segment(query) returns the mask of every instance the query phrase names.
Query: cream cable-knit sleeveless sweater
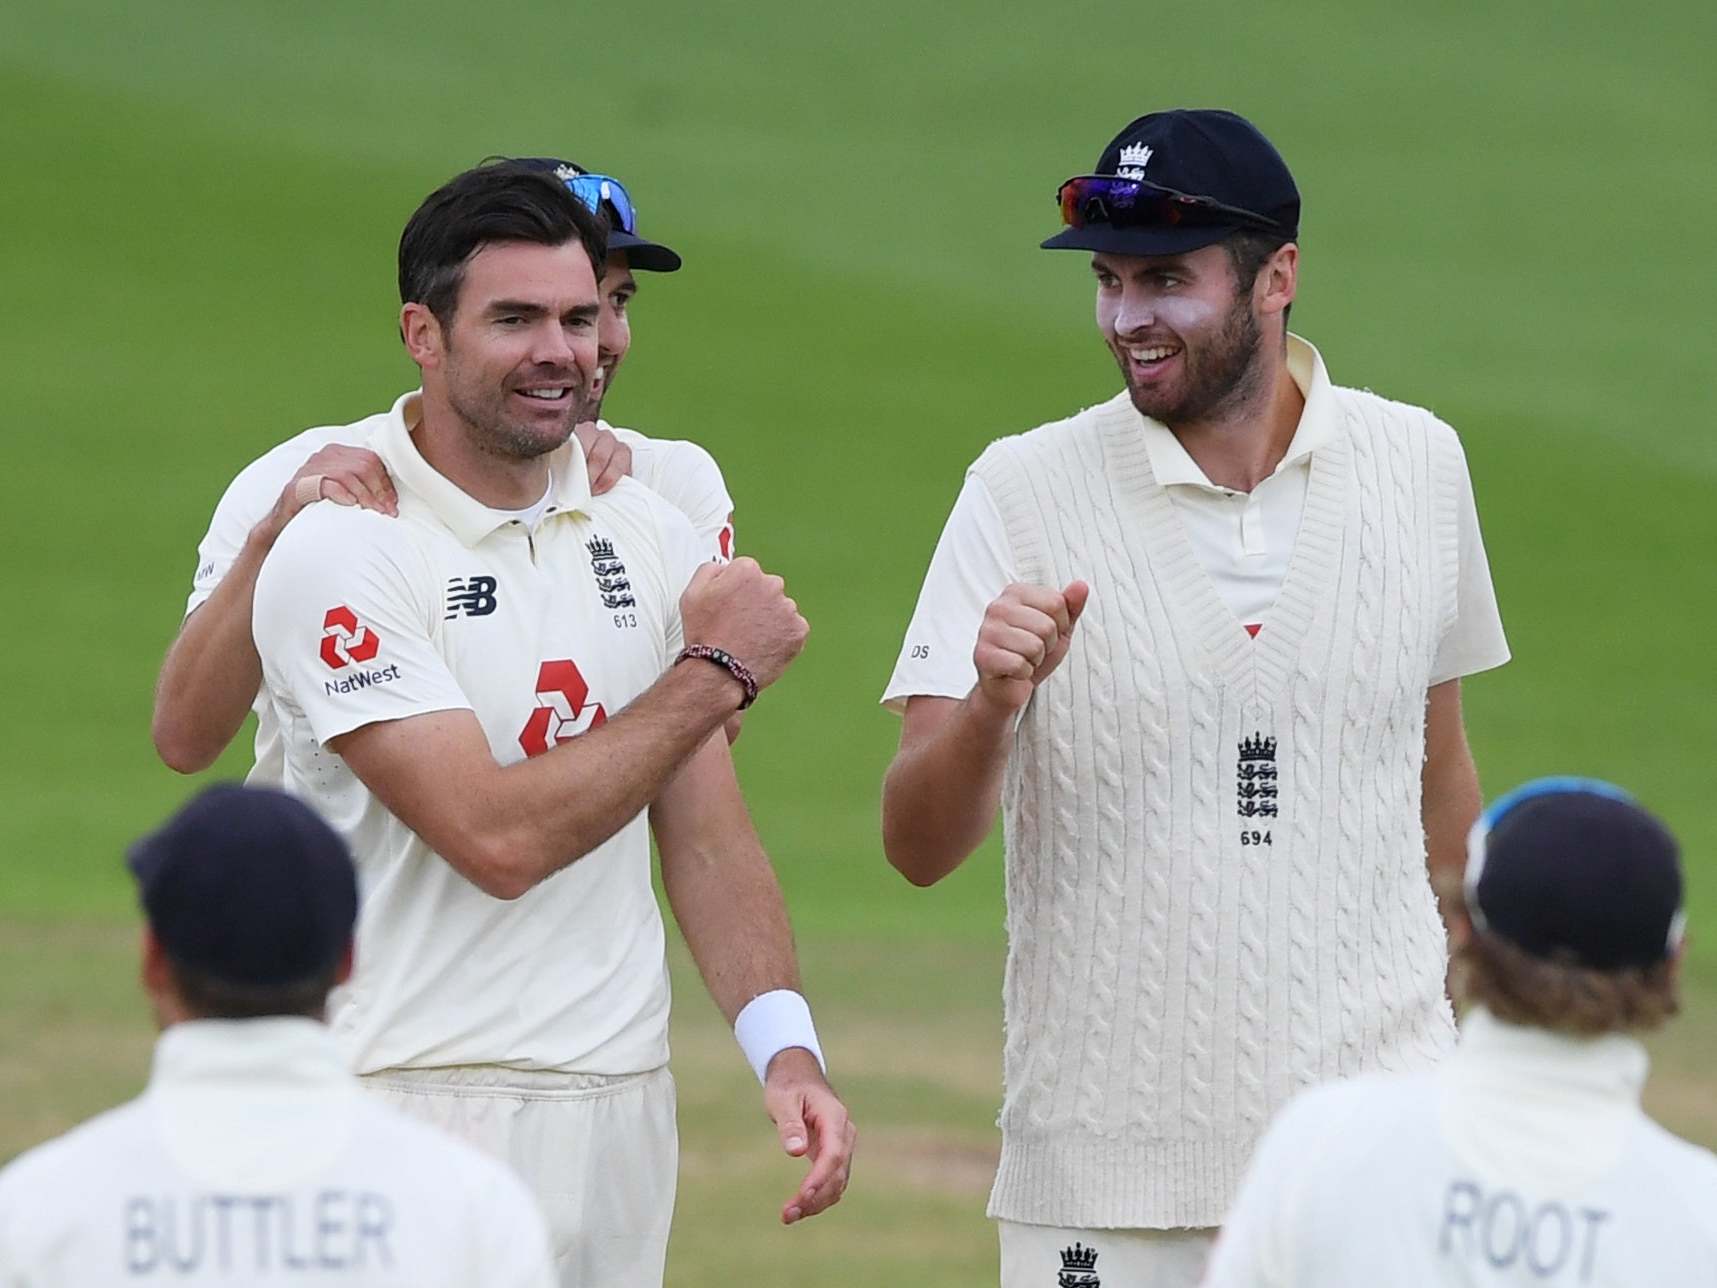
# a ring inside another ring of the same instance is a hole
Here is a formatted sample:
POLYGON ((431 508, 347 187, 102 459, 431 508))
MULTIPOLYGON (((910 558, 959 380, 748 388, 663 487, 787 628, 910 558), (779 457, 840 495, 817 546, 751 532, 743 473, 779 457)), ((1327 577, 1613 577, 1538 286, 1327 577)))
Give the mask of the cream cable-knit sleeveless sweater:
POLYGON ((1005 783, 1008 927, 1003 1151, 989 1210, 992 1217, 1072 1228, 1163 1228, 1219 1225, 1267 1118, 1302 1086, 1367 1070, 1423 1067, 1453 1044, 1454 1024, 1444 996, 1445 940, 1426 873, 1420 806, 1426 691, 1437 644, 1455 615, 1462 460, 1454 432, 1424 410, 1336 387, 1342 426, 1313 456, 1303 515, 1285 583, 1255 640, 1219 598, 1152 472, 1138 415, 1125 394, 1067 420, 992 444, 974 466, 1002 513, 1022 580, 1058 588, 1083 577, 1093 589, 1067 659, 1035 694, 1018 729, 1005 783))

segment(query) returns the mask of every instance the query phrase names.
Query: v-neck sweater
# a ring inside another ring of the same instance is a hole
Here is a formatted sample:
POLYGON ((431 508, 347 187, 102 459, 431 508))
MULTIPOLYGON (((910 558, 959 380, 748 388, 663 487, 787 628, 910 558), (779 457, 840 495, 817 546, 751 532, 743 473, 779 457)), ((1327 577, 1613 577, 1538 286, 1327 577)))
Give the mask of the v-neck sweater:
POLYGON ((1425 410, 1327 385, 1339 414, 1330 441, 1316 452, 1287 579, 1255 639, 1218 596, 1152 470, 1141 418, 1125 394, 1076 416, 993 444, 974 466, 1001 512, 1023 581, 1056 587, 1084 577, 1093 589, 1065 662, 1037 689, 1017 729, 1004 787, 1009 941, 1002 1157, 989 1212, 1000 1219, 1083 1228, 1174 1228, 1218 1225, 1270 1114, 1302 1086, 1367 1070, 1422 1068, 1450 1047, 1455 1029, 1443 992, 1446 945, 1426 875, 1420 801, 1426 694, 1437 645, 1455 616, 1462 461, 1455 433, 1425 410))

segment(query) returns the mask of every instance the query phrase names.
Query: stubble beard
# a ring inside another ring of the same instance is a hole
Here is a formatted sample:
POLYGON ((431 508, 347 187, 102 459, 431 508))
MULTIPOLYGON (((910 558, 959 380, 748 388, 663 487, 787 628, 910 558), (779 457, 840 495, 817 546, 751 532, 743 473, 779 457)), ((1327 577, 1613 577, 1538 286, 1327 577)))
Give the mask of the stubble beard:
POLYGON ((1217 333, 1197 350, 1182 337, 1186 376, 1182 391, 1170 402, 1155 392, 1136 387, 1125 352, 1116 353, 1135 408, 1142 414, 1170 427, 1220 420, 1224 413, 1252 402, 1265 385, 1262 364, 1262 332, 1251 310, 1248 293, 1239 294, 1217 333))
POLYGON ((509 416, 505 408, 509 393, 503 388, 474 397, 460 387, 462 383, 455 368, 449 372, 448 389, 449 404, 465 425, 474 446, 485 454, 507 460, 520 461, 531 460, 558 449, 570 438, 574 426, 587 418, 588 389, 575 388, 573 404, 559 425, 525 424, 509 416))

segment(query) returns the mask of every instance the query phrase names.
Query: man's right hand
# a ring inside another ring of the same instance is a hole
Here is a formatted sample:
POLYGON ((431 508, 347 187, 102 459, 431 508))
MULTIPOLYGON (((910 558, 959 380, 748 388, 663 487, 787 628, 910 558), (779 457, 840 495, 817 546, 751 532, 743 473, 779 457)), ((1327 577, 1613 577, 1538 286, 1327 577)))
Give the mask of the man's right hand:
POLYGON ((1035 688, 1059 665, 1070 647, 1073 630, 1091 593, 1086 581, 1073 581, 1063 591, 1013 582, 987 607, 973 655, 979 679, 975 692, 997 709, 1011 714, 1027 704, 1035 688))
POLYGON ((697 571, 680 599, 685 643, 705 644, 726 650, 751 670, 760 689, 774 682, 803 648, 809 628, 793 600, 785 595, 783 578, 765 573, 755 560, 743 556, 726 565, 704 564, 697 571))
POLYGON ((271 545, 292 518, 308 505, 324 498, 348 506, 355 505, 397 518, 397 492, 379 456, 365 448, 333 444, 320 449, 305 462, 286 485, 267 517, 254 532, 271 545))

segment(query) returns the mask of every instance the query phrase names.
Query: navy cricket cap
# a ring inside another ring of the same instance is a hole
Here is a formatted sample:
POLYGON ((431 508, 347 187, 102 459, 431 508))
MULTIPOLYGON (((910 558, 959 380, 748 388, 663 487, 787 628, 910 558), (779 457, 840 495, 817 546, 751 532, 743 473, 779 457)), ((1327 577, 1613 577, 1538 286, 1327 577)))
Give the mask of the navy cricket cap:
POLYGON ((213 786, 194 797, 158 830, 131 845, 126 862, 138 880, 141 902, 155 937, 172 960, 230 984, 270 987, 306 982, 335 966, 351 941, 359 904, 355 869, 344 841, 304 803, 279 791, 226 784, 213 786))
POLYGON ((1679 948, 1684 933, 1683 882, 1677 843, 1664 824, 1619 787, 1596 779, 1563 777, 1535 780, 1500 798, 1483 813, 1471 831, 1464 891, 1468 912, 1477 928, 1510 941, 1533 956, 1602 971, 1649 967, 1671 958, 1679 948))
POLYGON ((606 217, 610 227, 607 245, 610 252, 626 251, 630 268, 656 272, 674 272, 682 267, 682 258, 668 246, 638 236, 636 210, 625 184, 611 176, 586 170, 576 163, 556 158, 520 158, 523 165, 551 172, 591 211, 606 217))
POLYGON ((1289 169, 1277 150, 1254 125, 1235 113, 1216 109, 1176 109, 1144 115, 1127 125, 1104 149, 1092 174, 1136 183, 1141 200, 1108 209, 1101 203, 1082 210, 1067 192, 1078 180, 1069 180, 1062 190, 1064 222, 1074 225, 1040 243, 1044 249, 1074 249, 1130 255, 1178 254, 1215 243, 1241 230, 1262 231, 1293 242, 1299 233, 1300 196, 1289 169), (1170 199, 1155 208, 1175 217, 1171 220, 1150 217, 1151 197, 1170 199))

